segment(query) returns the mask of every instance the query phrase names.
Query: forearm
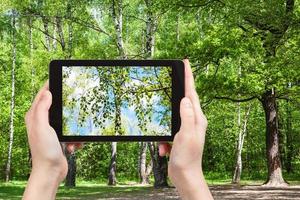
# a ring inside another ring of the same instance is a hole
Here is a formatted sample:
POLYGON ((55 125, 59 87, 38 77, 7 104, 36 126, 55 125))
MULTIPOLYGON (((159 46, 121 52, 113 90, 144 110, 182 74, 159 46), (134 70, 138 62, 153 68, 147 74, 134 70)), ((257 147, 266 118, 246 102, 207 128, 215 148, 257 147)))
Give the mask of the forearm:
POLYGON ((33 169, 30 175, 25 191, 23 195, 23 200, 38 200, 42 199, 47 200, 51 200, 55 199, 56 193, 60 183, 59 174, 56 170, 52 169, 47 170, 45 169, 41 170, 37 169, 33 169))
POLYGON ((213 199, 207 184, 203 175, 201 172, 194 173, 191 171, 189 172, 183 173, 179 175, 177 173, 177 179, 174 183, 180 195, 183 200, 209 200, 213 199))

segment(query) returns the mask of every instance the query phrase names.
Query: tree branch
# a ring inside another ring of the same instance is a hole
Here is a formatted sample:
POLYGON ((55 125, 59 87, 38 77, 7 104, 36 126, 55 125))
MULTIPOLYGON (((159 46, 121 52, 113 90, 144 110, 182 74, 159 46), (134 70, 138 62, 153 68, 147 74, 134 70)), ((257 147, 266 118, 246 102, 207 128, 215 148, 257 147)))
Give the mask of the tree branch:
MULTIPOLYGON (((155 75, 162 89, 163 87, 163 86, 160 80, 159 79, 156 69, 155 67, 154 69, 155 75)), ((171 97, 167 91, 167 89, 164 89, 164 93, 168 96, 169 100, 171 100, 171 97)))
POLYGON ((209 1, 201 3, 188 5, 177 3, 175 5, 180 7, 193 8, 203 7, 206 6, 211 3, 216 2, 220 2, 216 0, 209 0, 209 1))
POLYGON ((254 96, 244 99, 236 99, 229 97, 216 96, 213 98, 218 99, 229 100, 233 102, 245 102, 255 99, 260 99, 256 96, 254 96))
POLYGON ((55 40, 61 44, 61 41, 58 39, 54 37, 48 33, 41 29, 37 27, 33 26, 32 27, 32 28, 37 30, 41 32, 49 37, 54 40, 55 40))
MULTIPOLYGON (((72 17, 62 16, 61 18, 63 19, 70 20, 75 23, 84 27, 92 29, 98 32, 104 33, 106 35, 110 37, 112 36, 101 28, 97 27, 93 24, 87 21, 82 20, 78 18, 72 17)), ((28 9, 23 13, 20 13, 24 16, 34 16, 43 18, 45 17, 50 18, 54 18, 58 16, 44 15, 41 13, 28 9)), ((50 20, 49 19, 49 23, 55 23, 50 20)))

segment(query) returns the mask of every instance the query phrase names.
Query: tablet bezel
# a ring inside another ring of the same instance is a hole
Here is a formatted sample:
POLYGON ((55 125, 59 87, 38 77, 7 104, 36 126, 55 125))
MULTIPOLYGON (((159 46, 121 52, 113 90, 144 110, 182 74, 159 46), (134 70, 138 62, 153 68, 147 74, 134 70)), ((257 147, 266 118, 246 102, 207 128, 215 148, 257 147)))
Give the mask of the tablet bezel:
POLYGON ((52 95, 52 104, 50 108, 49 115, 49 122, 56 132, 60 142, 72 142, 95 141, 173 141, 174 136, 179 130, 181 124, 179 110, 181 100, 184 96, 184 63, 180 60, 54 60, 50 62, 49 69, 49 88, 52 95), (171 132, 171 136, 69 136, 63 135, 62 130, 62 66, 94 66, 98 67, 105 66, 122 66, 126 67, 135 66, 170 66, 172 69, 172 96, 171 105, 172 109, 171 132))

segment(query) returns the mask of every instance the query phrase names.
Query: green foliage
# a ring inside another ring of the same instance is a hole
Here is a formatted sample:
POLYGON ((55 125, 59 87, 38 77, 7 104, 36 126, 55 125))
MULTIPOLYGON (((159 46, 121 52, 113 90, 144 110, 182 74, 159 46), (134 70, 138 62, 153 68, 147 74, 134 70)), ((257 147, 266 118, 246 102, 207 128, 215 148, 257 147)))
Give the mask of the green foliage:
MULTIPOLYGON (((111 147, 110 143, 90 143, 86 144, 82 150, 77 151, 77 160, 78 170, 77 175, 84 180, 96 180, 104 182, 106 181, 108 173, 110 160, 111 147)), ((118 150, 117 163, 117 177, 121 177, 117 181, 128 180, 138 181, 138 172, 136 169, 138 165, 139 145, 138 143, 118 143, 117 150, 118 150)))

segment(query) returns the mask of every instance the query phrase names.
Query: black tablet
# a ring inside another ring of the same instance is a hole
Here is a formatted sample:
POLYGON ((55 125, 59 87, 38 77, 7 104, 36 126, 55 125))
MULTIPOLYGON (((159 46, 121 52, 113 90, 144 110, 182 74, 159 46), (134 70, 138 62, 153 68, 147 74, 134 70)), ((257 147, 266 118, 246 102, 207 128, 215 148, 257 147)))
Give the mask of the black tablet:
POLYGON ((184 63, 179 60, 54 60, 50 63, 49 70, 49 86, 53 99, 49 114, 50 125, 54 128, 60 141, 64 142, 97 141, 172 141, 176 133, 180 127, 180 118, 179 109, 180 101, 184 96, 184 63))

